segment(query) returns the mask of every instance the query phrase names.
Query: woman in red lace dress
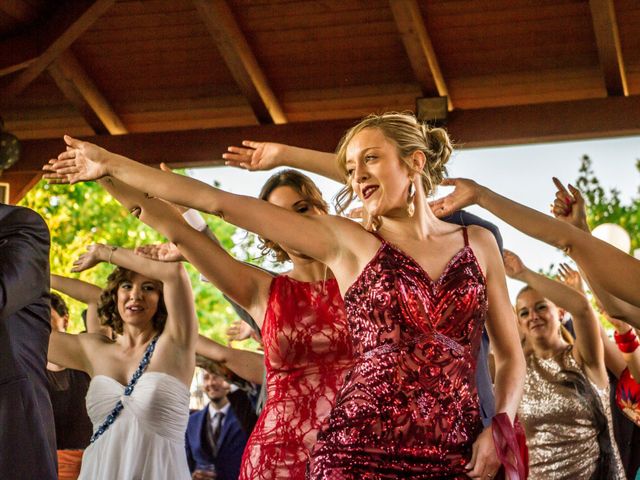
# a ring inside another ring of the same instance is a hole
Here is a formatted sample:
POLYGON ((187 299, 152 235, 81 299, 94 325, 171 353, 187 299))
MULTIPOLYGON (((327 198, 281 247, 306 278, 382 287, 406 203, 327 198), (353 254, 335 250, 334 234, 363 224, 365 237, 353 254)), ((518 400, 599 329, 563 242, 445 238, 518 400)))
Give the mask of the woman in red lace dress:
POLYGON ((260 201, 227 193, 191 179, 153 169, 79 141, 67 138, 70 148, 49 166, 53 179, 72 182, 110 175, 166 200, 222 216, 228 221, 277 242, 289 251, 295 251, 330 266, 344 295, 356 360, 346 378, 309 467, 313 479, 448 478, 492 478, 500 468, 491 426, 482 430, 474 378, 478 334, 485 320, 496 360, 495 396, 500 428, 506 416, 513 421, 521 394, 525 369, 513 312, 506 290, 504 268, 493 235, 482 228, 469 228, 466 234, 457 226, 438 221, 426 201, 441 180, 452 149, 444 129, 431 129, 410 115, 390 113, 365 119, 344 135, 338 155, 345 179, 347 198, 359 197, 368 218, 365 227, 346 218, 327 215, 296 215, 260 201))

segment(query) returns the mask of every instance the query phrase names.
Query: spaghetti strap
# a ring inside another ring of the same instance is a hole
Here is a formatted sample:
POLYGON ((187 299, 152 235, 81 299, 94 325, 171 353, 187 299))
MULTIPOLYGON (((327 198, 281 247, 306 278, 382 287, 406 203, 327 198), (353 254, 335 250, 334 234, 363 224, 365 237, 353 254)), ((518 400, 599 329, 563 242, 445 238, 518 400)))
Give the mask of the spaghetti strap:
POLYGON ((469 246, 469 244, 467 228, 466 226, 463 226, 462 229, 464 239, 464 243, 465 247, 469 246))

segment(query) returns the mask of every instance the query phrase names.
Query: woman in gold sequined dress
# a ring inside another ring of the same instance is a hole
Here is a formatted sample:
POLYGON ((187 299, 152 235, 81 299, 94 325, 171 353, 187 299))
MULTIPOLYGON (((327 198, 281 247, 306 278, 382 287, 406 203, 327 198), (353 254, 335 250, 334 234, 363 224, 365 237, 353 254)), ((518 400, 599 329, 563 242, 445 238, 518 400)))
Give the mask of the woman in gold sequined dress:
POLYGON ((519 293, 516 300, 516 310, 519 326, 529 349, 524 393, 518 412, 519 417, 525 429, 530 457, 530 480, 568 479, 577 480, 625 479, 624 472, 613 436, 609 398, 609 384, 605 367, 603 346, 600 338, 597 318, 586 297, 572 288, 528 269, 515 254, 505 251, 505 267, 508 275, 527 284, 519 293), (573 319, 576 338, 574 344, 561 336, 561 311, 568 311, 573 319))

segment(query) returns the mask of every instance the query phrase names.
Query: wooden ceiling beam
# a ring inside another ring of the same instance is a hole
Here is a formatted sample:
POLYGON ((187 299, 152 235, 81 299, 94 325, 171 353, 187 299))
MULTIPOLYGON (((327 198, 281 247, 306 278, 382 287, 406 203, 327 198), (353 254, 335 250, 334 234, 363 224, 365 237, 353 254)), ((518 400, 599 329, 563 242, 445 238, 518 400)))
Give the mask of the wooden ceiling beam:
POLYGON ((281 105, 269 84, 266 76, 260 66, 237 22, 229 6, 225 0, 192 0, 240 89, 247 99, 259 122, 265 124, 273 123, 278 124, 287 123, 287 119, 281 105))
MULTIPOLYGON (((640 96, 628 96, 541 104, 469 110, 454 110, 448 117, 446 127, 460 148, 471 148, 610 137, 640 134, 640 96)), ((318 121, 271 125, 132 134, 116 136, 99 136, 85 138, 106 148, 148 164, 158 164, 163 161, 174 166, 190 167, 222 164, 221 157, 228 145, 238 144, 243 140, 273 141, 326 151, 334 150, 344 131, 357 121, 351 120, 318 121)), ((24 140, 22 158, 8 172, 37 172, 47 160, 61 151, 63 147, 62 139, 24 140)))
MULTIPOLYGON (((114 4, 116 0, 97 0, 90 3, 78 0, 71 3, 65 9, 65 24, 58 35, 52 40, 35 61, 31 62, 2 92, 3 96, 16 96, 23 92, 60 54, 66 50, 97 20, 114 4)), ((36 31, 31 34, 36 35, 36 31)))
POLYGON ((62 92, 74 105, 97 134, 109 133, 115 135, 128 133, 127 129, 117 114, 86 72, 70 49, 59 55, 55 61, 49 66, 48 71, 62 92))
POLYGON ((438 95, 448 97, 448 110, 453 110, 453 104, 432 43, 428 32, 417 0, 390 0, 390 4, 397 27, 399 31, 415 76, 419 83, 424 96, 433 96, 433 83, 435 83, 438 95))
POLYGON ((604 77, 606 89, 609 96, 614 96, 629 95, 625 67, 622 52, 614 4, 613 0, 589 0, 599 58, 604 77))
MULTIPOLYGON (((15 204, 21 200, 28 192, 31 189, 36 185, 42 176, 42 172, 0 172, 0 183, 9 183, 9 204, 15 204)), ((3 200, 0 197, 0 202, 3 200)))

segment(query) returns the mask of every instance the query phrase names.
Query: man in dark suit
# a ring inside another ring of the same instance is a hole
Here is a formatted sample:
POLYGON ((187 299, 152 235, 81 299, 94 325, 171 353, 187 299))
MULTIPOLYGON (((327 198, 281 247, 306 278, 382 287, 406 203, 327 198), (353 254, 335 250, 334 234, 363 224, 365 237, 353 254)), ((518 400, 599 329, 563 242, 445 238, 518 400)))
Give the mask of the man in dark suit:
MULTIPOLYGON (((238 403, 229 401, 230 386, 223 377, 205 371, 204 378, 204 390, 210 400, 209 404, 201 410, 191 414, 187 428, 186 437, 187 458, 194 480, 214 479, 219 480, 234 480, 238 478, 242 456, 250 431, 245 430, 248 426, 238 418, 243 416, 243 412, 236 411, 238 403)), ((252 410, 251 402, 246 402, 243 408, 252 410)))
POLYGON ((48 343, 50 332, 49 277, 49 255, 50 241, 48 228, 41 217, 29 209, 7 205, 0 203, 0 479, 57 479, 56 447, 53 415, 48 393, 46 372, 48 343))

